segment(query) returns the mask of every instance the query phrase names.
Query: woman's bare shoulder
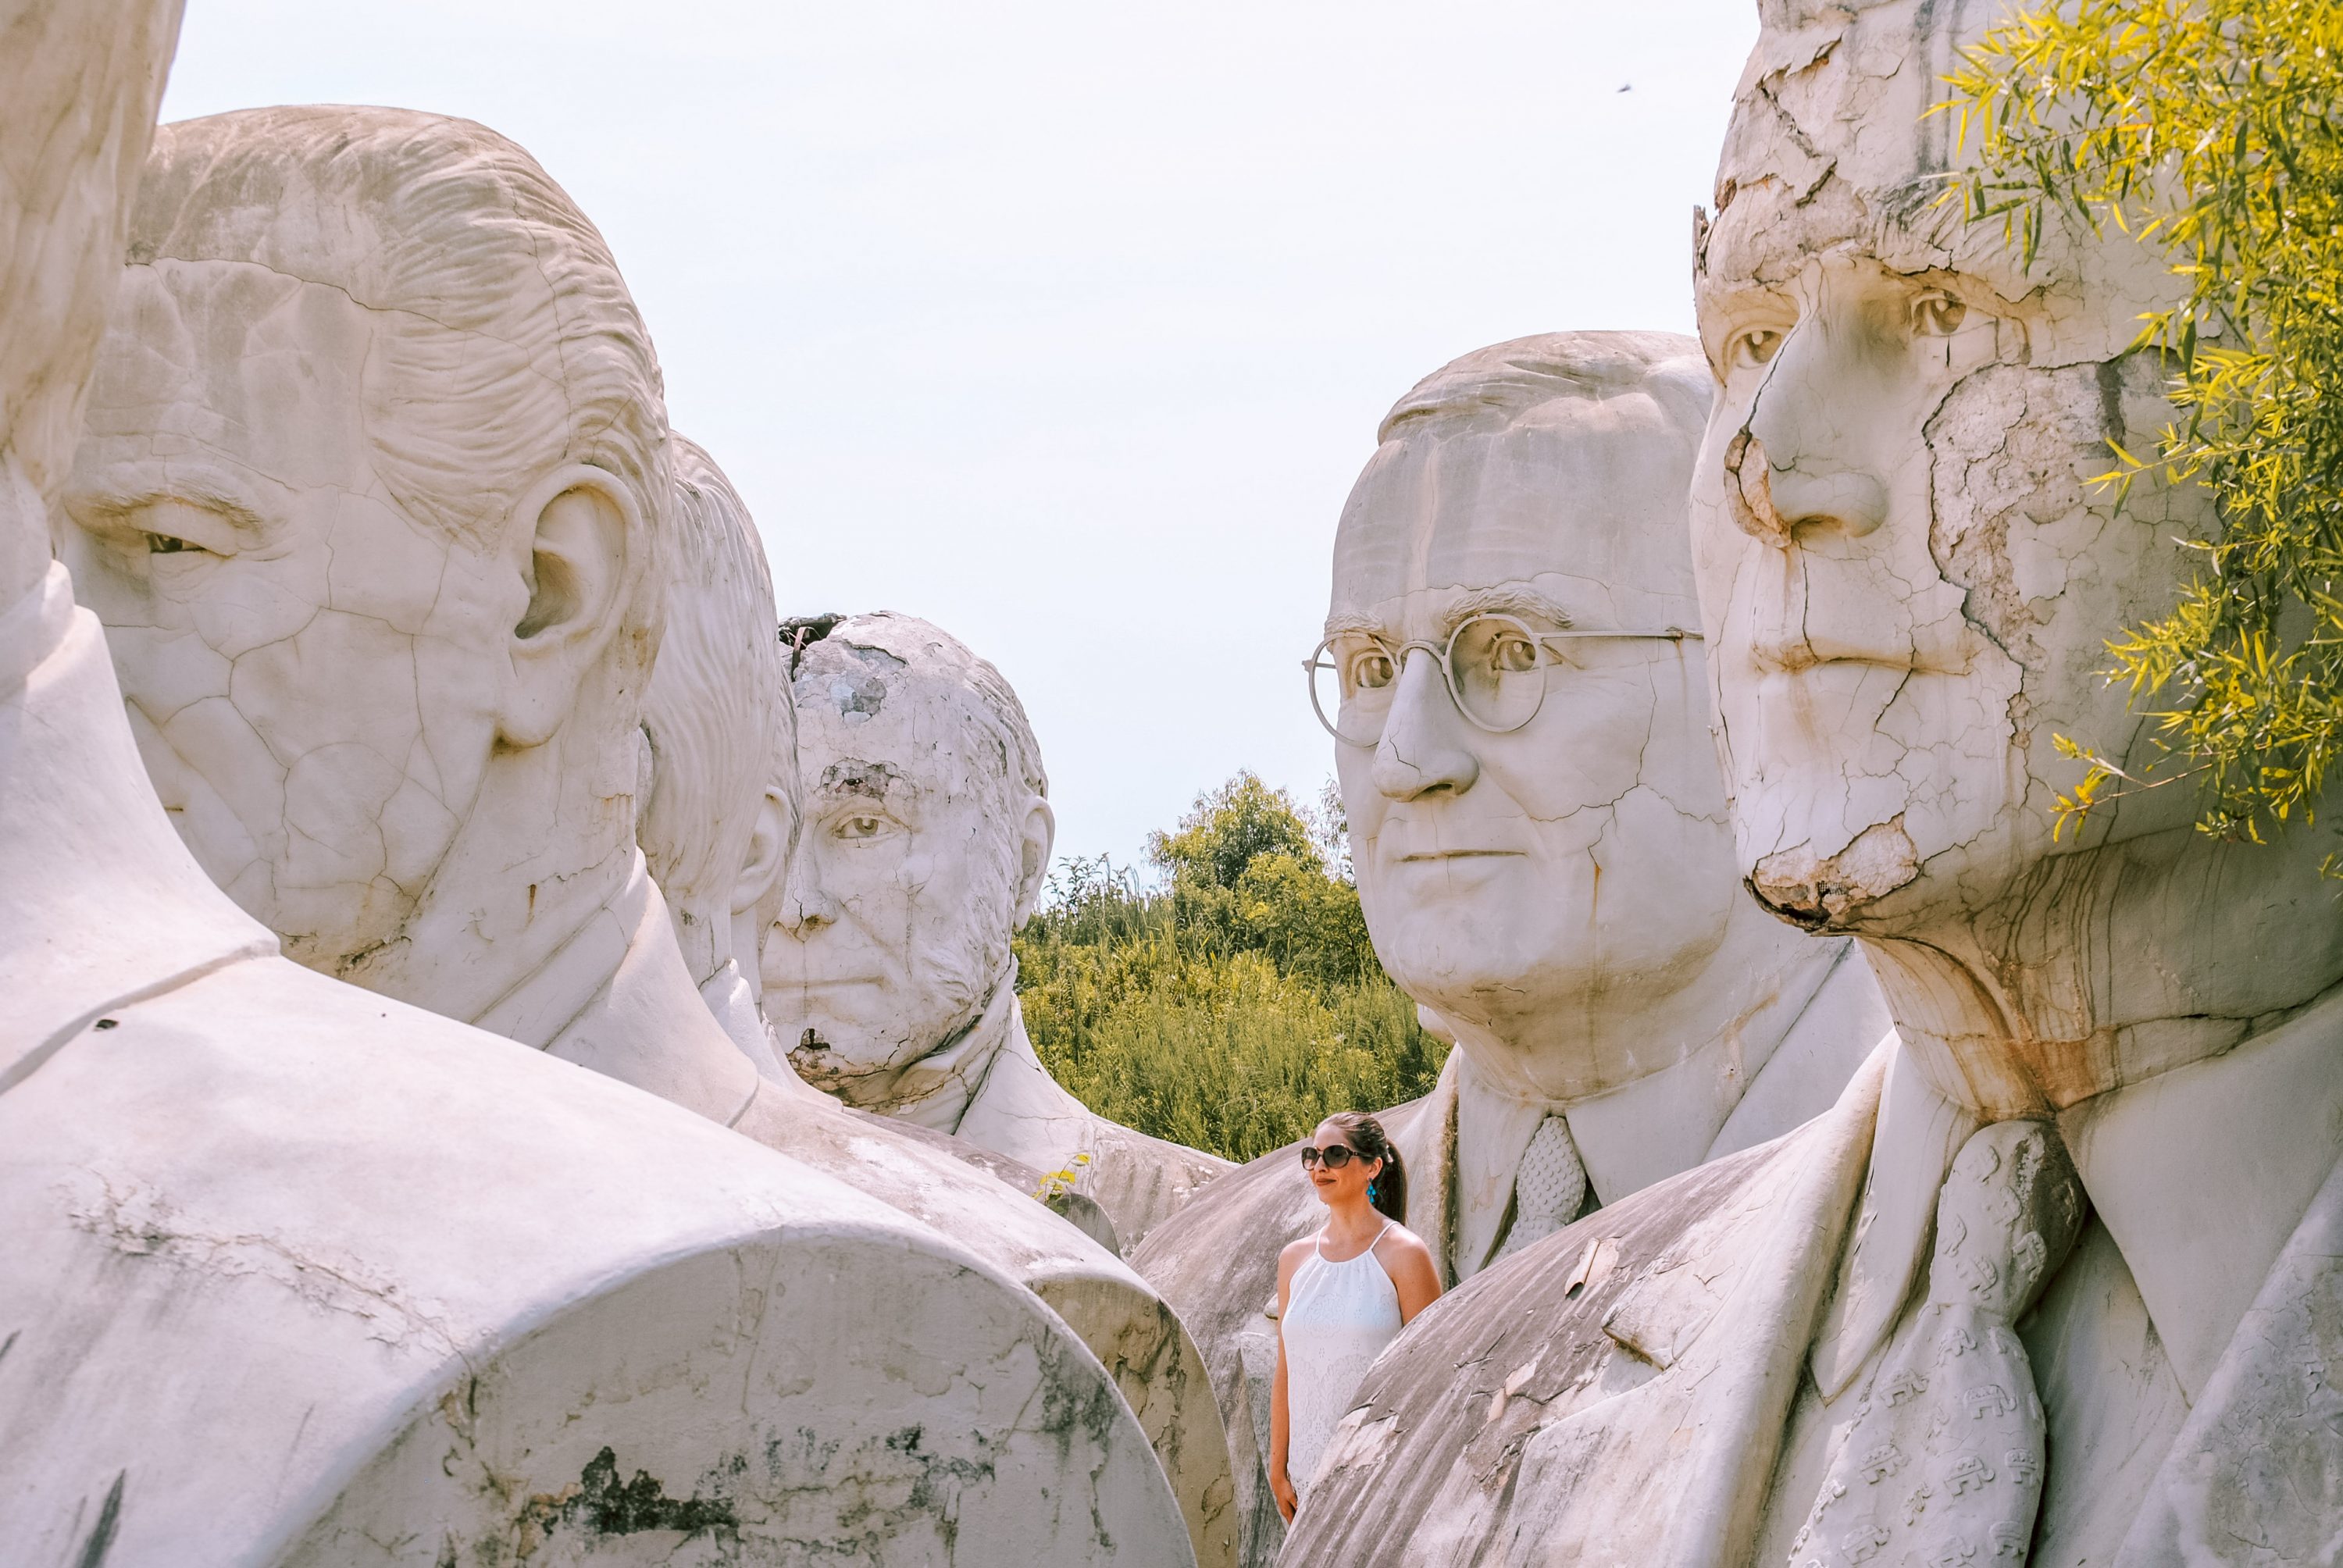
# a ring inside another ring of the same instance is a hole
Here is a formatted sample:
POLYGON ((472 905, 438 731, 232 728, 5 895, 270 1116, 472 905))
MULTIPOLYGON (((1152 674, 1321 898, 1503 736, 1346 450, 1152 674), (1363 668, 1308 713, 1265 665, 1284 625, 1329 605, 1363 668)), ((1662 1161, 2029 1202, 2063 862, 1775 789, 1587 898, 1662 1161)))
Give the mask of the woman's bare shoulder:
POLYGON ((1393 1222, 1376 1242, 1374 1250, 1379 1259, 1389 1264, 1403 1259, 1421 1259, 1428 1263, 1433 1256, 1428 1245, 1403 1223, 1393 1222))
POLYGON ((1312 1235, 1289 1242, 1281 1251, 1279 1257, 1279 1273, 1282 1281, 1290 1275, 1298 1265, 1313 1251, 1317 1244, 1317 1236, 1314 1231, 1312 1235))

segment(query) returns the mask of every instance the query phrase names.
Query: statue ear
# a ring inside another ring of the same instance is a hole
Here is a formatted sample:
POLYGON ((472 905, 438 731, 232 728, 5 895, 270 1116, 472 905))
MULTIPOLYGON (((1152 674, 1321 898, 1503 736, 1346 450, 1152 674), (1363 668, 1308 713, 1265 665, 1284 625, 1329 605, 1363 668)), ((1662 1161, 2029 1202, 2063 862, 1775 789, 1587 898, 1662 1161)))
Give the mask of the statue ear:
POLYGON ((745 864, 732 890, 730 910, 737 915, 758 905, 778 883, 792 855, 799 829, 796 811, 786 789, 777 783, 768 787, 759 803, 745 864))
POLYGON ((1020 883, 1012 926, 1021 927, 1036 909, 1045 883, 1054 843, 1055 822, 1053 810, 1045 797, 1031 796, 1021 836, 1020 883))
POLYGON ((539 480, 516 506, 513 522, 528 553, 520 564, 528 594, 527 607, 507 639, 512 672, 499 727, 502 739, 518 748, 542 744, 554 735, 574 705, 579 687, 618 632, 635 588, 647 520, 628 489, 606 469, 574 464, 539 480))

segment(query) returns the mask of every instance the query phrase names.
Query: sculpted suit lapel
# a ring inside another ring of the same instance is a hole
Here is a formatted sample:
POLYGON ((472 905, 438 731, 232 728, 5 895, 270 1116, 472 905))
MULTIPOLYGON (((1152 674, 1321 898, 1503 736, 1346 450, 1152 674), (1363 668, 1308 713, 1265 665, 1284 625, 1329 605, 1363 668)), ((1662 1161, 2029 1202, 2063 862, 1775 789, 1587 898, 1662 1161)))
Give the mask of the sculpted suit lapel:
MULTIPOLYGON (((1733 1159, 1709 1183, 1696 1183, 1696 1215, 1681 1225, 1635 1201, 1620 1217, 1632 1233, 1674 1234, 1663 1251, 1651 1256, 1631 1232, 1612 1251, 1638 1272, 1606 1290, 1605 1236, 1591 1239, 1578 1271, 1600 1316, 1611 1364, 1590 1380, 1562 1368, 1522 1367, 1509 1382, 1532 1399, 1557 1375, 1573 1387, 1552 1392, 1579 1407, 1558 1420, 1533 1420, 1509 1493, 1507 1525, 1484 1553, 1468 1527, 1453 1560, 1434 1540, 1417 1540, 1423 1563, 1502 1562, 1511 1568, 1568 1564, 1701 1568, 1739 1560, 1754 1536, 1790 1410, 1868 1164, 1888 1053, 1885 1048, 1857 1075, 1832 1111, 1775 1144, 1733 1159), (1654 1541, 1651 1482, 1665 1478, 1669 1497, 1661 1539, 1654 1541)), ((1493 1433, 1506 1426, 1503 1399, 1488 1419, 1493 1433)), ((1457 1509, 1458 1523, 1501 1500, 1457 1509)), ((1434 1515, 1464 1503, 1443 1494, 1434 1515)))

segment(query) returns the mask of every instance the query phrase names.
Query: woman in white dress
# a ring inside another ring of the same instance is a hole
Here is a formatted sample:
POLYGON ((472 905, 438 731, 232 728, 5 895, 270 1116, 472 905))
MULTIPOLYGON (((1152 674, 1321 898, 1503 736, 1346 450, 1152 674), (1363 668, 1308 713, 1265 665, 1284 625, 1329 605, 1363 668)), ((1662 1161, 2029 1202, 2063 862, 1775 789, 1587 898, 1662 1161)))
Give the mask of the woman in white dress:
POLYGON ((1405 1176, 1398 1153, 1373 1116, 1346 1111, 1324 1120, 1301 1152, 1307 1177, 1330 1212, 1319 1233, 1284 1247, 1278 1264, 1279 1352, 1272 1391, 1270 1483, 1282 1514, 1290 1523, 1369 1365, 1403 1327, 1442 1293, 1437 1270, 1427 1245, 1399 1222, 1405 1211, 1405 1176))

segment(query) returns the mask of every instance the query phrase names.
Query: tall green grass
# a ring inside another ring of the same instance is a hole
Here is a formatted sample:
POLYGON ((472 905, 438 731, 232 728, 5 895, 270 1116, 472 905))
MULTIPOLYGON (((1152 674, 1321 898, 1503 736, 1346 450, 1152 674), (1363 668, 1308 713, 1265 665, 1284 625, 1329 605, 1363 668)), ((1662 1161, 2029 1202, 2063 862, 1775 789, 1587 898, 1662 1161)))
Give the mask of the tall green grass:
POLYGON ((1376 964, 1341 852, 1340 821, 1330 809, 1317 820, 1247 773, 1201 799, 1178 833, 1156 835, 1150 857, 1169 877, 1156 889, 1100 859, 1065 862, 1053 876, 1050 900, 1018 936, 1019 988, 1030 1036, 1052 1076, 1094 1111, 1136 1130, 1242 1161, 1302 1137, 1332 1111, 1386 1108, 1428 1091, 1448 1048, 1417 1025, 1414 1006, 1376 964))

